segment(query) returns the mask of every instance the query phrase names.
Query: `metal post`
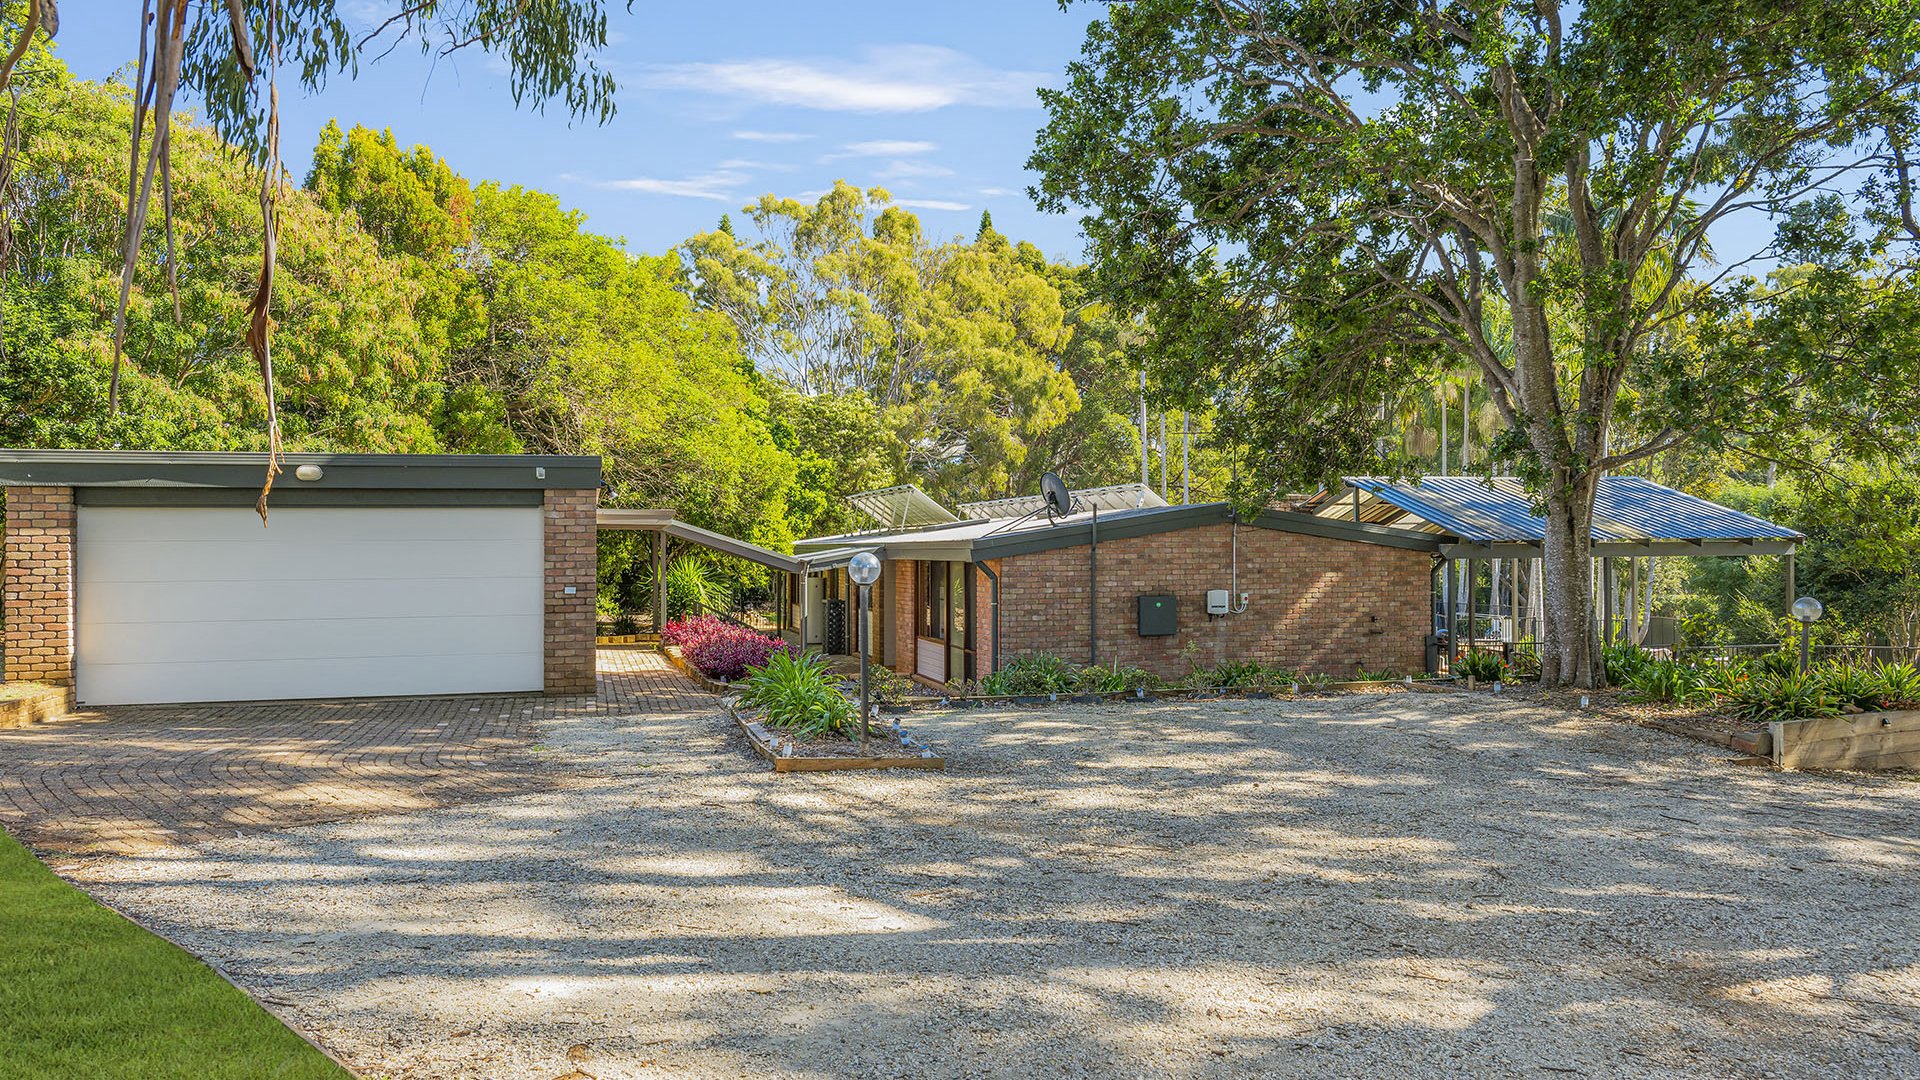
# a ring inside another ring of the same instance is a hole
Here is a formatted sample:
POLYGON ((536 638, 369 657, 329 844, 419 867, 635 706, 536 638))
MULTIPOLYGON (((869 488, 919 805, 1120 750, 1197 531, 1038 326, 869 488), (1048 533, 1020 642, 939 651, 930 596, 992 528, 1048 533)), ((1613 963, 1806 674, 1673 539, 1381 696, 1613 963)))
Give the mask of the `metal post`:
POLYGON ((1190 443, 1190 412, 1183 410, 1183 470, 1182 505, 1190 504, 1190 463, 1189 459, 1190 443))
POLYGON ((666 568, 666 537, 664 531, 655 531, 654 568, 654 630, 657 635, 663 633, 666 620, 667 605, 666 568))
POLYGON ((1614 562, 1613 557, 1605 557, 1602 561, 1602 575, 1604 632, 1603 637, 1606 646, 1611 647, 1615 642, 1615 629, 1614 625, 1616 581, 1614 562))
POLYGON ((1789 612, 1796 598, 1796 567, 1795 554, 1790 551, 1783 555, 1783 571, 1785 586, 1785 604, 1789 612))
POLYGON ((1810 623, 1803 620, 1799 622, 1799 647, 1798 670, 1803 677, 1809 669, 1810 655, 1810 644, 1809 639, 1810 623))
POLYGON ((1140 432, 1141 462, 1141 485, 1142 493, 1137 500, 1137 506, 1144 506, 1144 492, 1150 489, 1149 467, 1150 457, 1148 446, 1149 435, 1148 430, 1146 401, 1145 397, 1147 378, 1144 366, 1140 374, 1139 418, 1140 432))
POLYGON ((1166 413, 1163 411, 1160 417, 1160 474, 1161 488, 1160 493, 1163 501, 1167 500, 1168 490, 1168 450, 1169 446, 1167 435, 1166 413))
POLYGON ((869 753, 870 719, 870 692, 869 651, 865 633, 870 601, 871 585, 859 585, 858 590, 858 646, 860 665, 860 749, 863 756, 869 753))
POLYGON ((1462 589, 1465 611, 1468 652, 1473 652, 1477 644, 1477 633, 1474 616, 1475 593, 1477 586, 1478 560, 1468 559, 1465 563, 1465 574, 1462 589))

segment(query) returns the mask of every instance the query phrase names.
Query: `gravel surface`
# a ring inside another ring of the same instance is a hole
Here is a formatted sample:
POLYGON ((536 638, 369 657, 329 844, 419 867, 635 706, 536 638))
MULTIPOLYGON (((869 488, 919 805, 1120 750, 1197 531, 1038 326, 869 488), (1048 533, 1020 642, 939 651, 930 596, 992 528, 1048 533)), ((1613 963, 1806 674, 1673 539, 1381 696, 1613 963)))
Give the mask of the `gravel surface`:
POLYGON ((552 721, 542 735, 561 790, 209 843, 173 859, 113 859, 64 868, 92 891, 212 961, 369 1076, 406 1077, 1325 1076, 1920 1077, 1920 783, 1736 768, 1709 746, 1512 698, 1439 692, 1282 701, 1222 701, 950 713, 909 719, 949 757, 948 773, 771 774, 718 711, 552 721))

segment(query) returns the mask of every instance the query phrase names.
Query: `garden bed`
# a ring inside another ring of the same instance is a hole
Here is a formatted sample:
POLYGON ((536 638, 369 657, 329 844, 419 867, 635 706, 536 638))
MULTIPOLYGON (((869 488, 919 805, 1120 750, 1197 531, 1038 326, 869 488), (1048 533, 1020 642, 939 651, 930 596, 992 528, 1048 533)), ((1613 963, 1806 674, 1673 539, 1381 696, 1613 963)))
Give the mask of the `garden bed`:
POLYGON ((715 694, 724 695, 735 692, 737 688, 732 684, 706 676, 685 658, 678 646, 666 646, 661 650, 671 663, 689 678, 706 690, 715 694))
POLYGON ((1025 694, 917 695, 905 701, 881 705, 883 711, 905 711, 915 708, 993 708, 1009 706, 1042 706, 1060 704, 1102 704, 1180 700, 1302 698, 1346 692, 1404 692, 1458 685, 1455 679, 1441 677, 1421 679, 1356 680, 1282 687, 1244 686, 1140 688, 1132 690, 1094 693, 1062 692, 1047 694, 1025 694))
POLYGON ((875 727, 868 745, 870 752, 863 754, 857 741, 839 736, 798 737, 790 733, 768 729, 758 720, 742 713, 733 698, 726 702, 729 715, 741 729, 757 754, 771 763, 775 772, 808 772, 892 768, 945 770, 945 759, 918 743, 904 743, 887 727, 875 727))
POLYGON ((55 719, 68 713, 72 706, 72 692, 70 687, 54 686, 41 683, 20 681, 0 684, 0 728, 22 727, 45 720, 55 719))

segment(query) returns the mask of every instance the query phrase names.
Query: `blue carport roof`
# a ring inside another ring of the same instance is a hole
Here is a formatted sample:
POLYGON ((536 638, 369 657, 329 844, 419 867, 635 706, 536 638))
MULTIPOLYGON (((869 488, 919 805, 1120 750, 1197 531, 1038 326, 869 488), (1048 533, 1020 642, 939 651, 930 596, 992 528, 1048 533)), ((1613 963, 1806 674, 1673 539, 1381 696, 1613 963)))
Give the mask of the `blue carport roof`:
MULTIPOLYGON (((1595 542, 1746 540, 1800 540, 1803 534, 1757 517, 1635 476, 1607 476, 1600 479, 1596 495, 1592 536, 1595 542)), ((1344 478, 1350 486, 1372 495, 1438 529, 1470 543, 1535 543, 1545 540, 1545 520, 1533 512, 1531 497, 1518 479, 1511 477, 1428 476, 1410 484, 1369 477, 1344 478)))

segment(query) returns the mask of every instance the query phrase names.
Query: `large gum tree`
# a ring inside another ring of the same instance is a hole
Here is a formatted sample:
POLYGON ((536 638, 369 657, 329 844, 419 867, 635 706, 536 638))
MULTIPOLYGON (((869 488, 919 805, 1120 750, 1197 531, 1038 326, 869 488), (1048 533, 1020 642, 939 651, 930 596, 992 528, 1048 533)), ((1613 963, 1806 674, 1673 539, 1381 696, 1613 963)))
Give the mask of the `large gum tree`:
MULTIPOLYGON (((1506 429, 1496 446, 1503 464, 1527 478, 1546 517, 1544 682, 1597 685, 1589 536, 1595 488, 1601 475, 1692 439, 1759 430, 1763 412, 1797 400, 1787 392, 1879 394, 1885 361, 1754 342, 1749 261, 1860 251, 1873 220, 1896 222, 1907 179, 1904 133, 1911 131, 1920 21, 1911 0, 1839 0, 1824 3, 1595 0, 1586 4, 1324 0, 1146 0, 1109 6, 1061 88, 1042 92, 1050 115, 1033 158, 1039 203, 1051 209, 1087 208, 1086 233, 1103 292, 1155 326, 1146 357, 1168 398, 1213 397, 1244 456, 1242 497, 1258 499, 1372 460, 1390 400, 1464 357, 1484 380, 1506 429), (1792 224, 1792 242, 1715 255, 1708 236, 1731 218, 1765 225, 1771 215, 1792 224), (1611 428, 1633 379, 1631 444, 1615 445, 1611 428), (1845 208, 1879 196, 1882 212, 1848 219, 1845 208)), ((1840 325, 1858 316, 1838 287, 1814 310, 1840 325)))

